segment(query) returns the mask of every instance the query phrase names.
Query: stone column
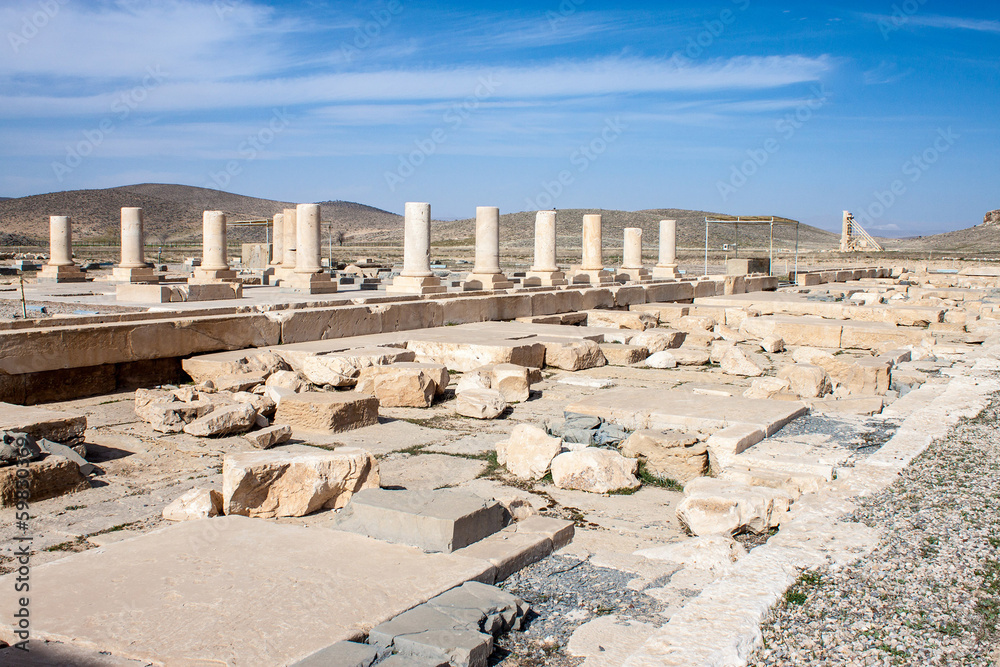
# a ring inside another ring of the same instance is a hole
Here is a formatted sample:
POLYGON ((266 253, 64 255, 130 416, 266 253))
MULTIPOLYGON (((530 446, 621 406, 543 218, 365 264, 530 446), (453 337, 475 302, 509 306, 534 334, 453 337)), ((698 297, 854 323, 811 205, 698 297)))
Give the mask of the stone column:
POLYGON ((283 209, 283 252, 282 267, 290 272, 296 268, 297 228, 296 209, 283 209))
POLYGON ((321 263, 321 212, 319 204, 299 204, 296 208, 295 216, 296 226, 296 266, 293 274, 280 283, 283 288, 310 294, 336 293, 338 286, 333 282, 329 273, 324 272, 321 263))
POLYGON ((462 288, 467 291, 478 290, 498 290, 510 288, 514 286, 501 271, 499 264, 499 207, 477 207, 476 216, 476 249, 475 264, 472 272, 466 279, 462 288))
POLYGON ((558 286, 567 284, 565 274, 558 269, 556 251, 557 240, 555 211, 538 211, 536 215, 535 228, 534 263, 527 273, 524 282, 524 286, 558 286))
POLYGON ((676 220, 660 220, 659 249, 659 260, 652 273, 653 279, 675 279, 680 277, 676 256, 676 220))
POLYGON ((203 211, 203 254, 201 266, 195 269, 193 273, 194 281, 198 283, 223 281, 227 282, 238 281, 237 273, 229 267, 227 253, 227 222, 226 215, 220 211, 203 211))
POLYGON ((434 276, 430 268, 430 235, 431 209, 429 203, 407 202, 405 206, 404 219, 404 263, 402 271, 387 288, 387 294, 429 294, 447 292, 447 287, 440 285, 440 279, 434 276))
POLYGON ((649 282, 649 271, 642 266, 642 228, 624 228, 623 263, 621 268, 618 272, 618 282, 649 282))
POLYGON ((603 264, 602 231, 602 216, 598 214, 589 214, 583 216, 582 249, 582 262, 580 268, 573 272, 573 283, 601 284, 613 282, 611 273, 604 270, 603 264))
POLYGON ((278 213, 273 216, 272 233, 272 245, 270 266, 278 266, 282 265, 284 252, 284 240, 283 221, 284 217, 283 213, 278 213))
POLYGON ((113 269, 112 280, 118 282, 131 282, 142 283, 160 281, 153 269, 147 266, 144 257, 144 243, 143 212, 141 208, 123 207, 121 211, 121 260, 119 265, 113 269))
POLYGON ((86 278, 85 273, 73 262, 72 255, 71 220, 68 216, 50 216, 50 259, 38 275, 38 283, 83 282, 86 278))

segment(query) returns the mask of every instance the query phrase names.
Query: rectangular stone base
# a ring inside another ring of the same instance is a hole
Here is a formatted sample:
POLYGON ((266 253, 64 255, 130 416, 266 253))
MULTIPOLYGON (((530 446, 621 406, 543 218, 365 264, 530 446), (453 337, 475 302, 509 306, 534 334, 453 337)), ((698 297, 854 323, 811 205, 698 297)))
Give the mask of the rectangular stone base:
POLYGON ((672 266, 668 265, 666 266, 655 266, 652 271, 652 277, 655 279, 677 279, 681 276, 676 265, 672 266))
POLYGON ((572 272, 570 276, 572 284, 586 284, 597 285, 610 284, 614 283, 614 273, 604 270, 591 270, 579 269, 572 272))
POLYGON ((242 297, 242 284, 229 282, 215 282, 213 283, 167 284, 119 284, 116 289, 116 300, 120 302, 141 303, 161 303, 207 301, 236 299, 242 297))
POLYGON ((76 264, 68 266, 55 266, 47 265, 43 266, 37 278, 37 283, 59 283, 82 282, 87 280, 86 273, 79 268, 76 264))
POLYGON ((305 274, 293 273, 292 275, 282 280, 280 284, 282 291, 286 291, 307 294, 323 294, 336 293, 338 289, 337 283, 332 280, 330 275, 326 273, 317 273, 305 274))
POLYGON ((267 284, 274 286, 281 285, 282 281, 291 277, 294 273, 294 269, 285 267, 280 265, 273 268, 273 272, 269 275, 267 284))
POLYGON ((513 282, 509 281, 504 274, 477 274, 473 273, 468 275, 462 285, 463 291, 493 291, 510 289, 514 286, 513 282))
POLYGON ((561 271, 547 272, 534 272, 528 271, 525 276, 523 282, 523 287, 536 287, 541 286, 550 287, 567 285, 568 281, 566 278, 566 274, 561 271))
POLYGON ((192 281, 199 283, 224 282, 239 282, 237 272, 231 269, 215 270, 196 268, 193 272, 192 281))
POLYGON ((153 269, 148 267, 138 268, 130 268, 114 267, 112 271, 111 282, 134 283, 158 283, 160 278, 153 269))
POLYGON ((419 277, 397 276, 393 281, 391 285, 387 286, 386 293, 390 295, 399 294, 435 294, 447 292, 447 287, 440 284, 440 279, 435 276, 419 277))
POLYGON ((646 283, 651 282, 651 274, 649 270, 644 268, 630 269, 621 268, 617 272, 617 282, 627 282, 646 283))

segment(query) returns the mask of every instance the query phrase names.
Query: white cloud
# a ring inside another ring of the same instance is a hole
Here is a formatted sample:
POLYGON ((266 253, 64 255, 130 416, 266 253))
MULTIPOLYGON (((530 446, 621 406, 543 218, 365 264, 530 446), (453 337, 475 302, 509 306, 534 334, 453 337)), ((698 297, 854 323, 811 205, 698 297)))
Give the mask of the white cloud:
POLYGON ((863 78, 865 85, 878 85, 894 83, 901 80, 913 72, 912 68, 901 72, 896 64, 886 61, 882 61, 878 66, 863 73, 863 78))
POLYGON ((909 18, 910 22, 916 25, 920 25, 930 27, 952 29, 960 29, 992 33, 1000 33, 1000 21, 995 20, 973 19, 935 15, 917 15, 909 18))

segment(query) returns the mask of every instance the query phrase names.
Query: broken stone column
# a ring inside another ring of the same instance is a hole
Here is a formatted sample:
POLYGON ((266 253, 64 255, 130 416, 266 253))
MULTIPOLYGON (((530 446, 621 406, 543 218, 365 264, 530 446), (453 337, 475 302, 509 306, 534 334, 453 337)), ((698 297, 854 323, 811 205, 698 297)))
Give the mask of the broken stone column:
POLYGON ((404 263, 403 270, 387 288, 387 294, 429 294, 447 292, 447 287, 440 285, 440 279, 434 276, 430 268, 430 231, 431 211, 429 203, 406 202, 405 206, 404 219, 404 263))
POLYGON ((159 282, 159 278, 151 267, 147 266, 144 256, 144 243, 143 212, 141 208, 123 207, 121 211, 121 260, 119 265, 112 270, 112 280, 116 282, 141 283, 159 282))
POLYGON ((272 229, 272 248, 270 265, 274 267, 281 266, 283 261, 284 247, 284 228, 283 223, 284 217, 283 213, 278 213, 274 215, 272 229))
POLYGON ((650 282, 650 272, 642 266, 642 228, 624 228, 623 264, 618 273, 618 282, 650 282))
POLYGON ((38 276, 38 283, 82 282, 86 280, 86 274, 72 260, 71 219, 67 216, 50 216, 50 258, 48 262, 42 269, 38 276))
POLYGON ((220 211, 204 211, 203 216, 203 256, 201 266, 196 268, 193 273, 194 282, 200 283, 217 282, 234 282, 239 280, 236 272, 229 267, 227 253, 227 242, 226 215, 220 211))
POLYGON ((275 267, 273 278, 273 284, 280 284, 294 274, 296 266, 297 230, 296 219, 296 209, 284 209, 282 214, 282 252, 279 262, 275 267))
POLYGON ((476 216, 476 247, 475 264, 472 272, 466 279, 463 285, 464 291, 485 290, 501 290, 510 288, 514 286, 501 271, 499 264, 499 207, 477 207, 476 216))
POLYGON ((659 260, 652 273, 653 279, 675 279, 680 277, 676 257, 676 220, 661 220, 660 225, 659 250, 659 260))
POLYGON ((337 284, 332 281, 330 274, 323 271, 320 258, 321 242, 321 225, 320 206, 316 204, 298 204, 296 210, 296 267, 293 273, 282 282, 282 288, 312 294, 333 293, 337 291, 337 284))
POLYGON ((536 214, 534 263, 527 273, 523 283, 526 287, 535 286, 559 286, 568 284, 564 273, 557 267, 556 250, 557 241, 556 228, 556 211, 538 211, 536 214))
POLYGON ((583 217, 582 247, 582 262, 580 268, 573 272, 572 277, 574 284, 582 283, 587 284, 604 284, 614 282, 611 272, 604 270, 603 264, 602 231, 602 216, 598 214, 590 214, 583 217))

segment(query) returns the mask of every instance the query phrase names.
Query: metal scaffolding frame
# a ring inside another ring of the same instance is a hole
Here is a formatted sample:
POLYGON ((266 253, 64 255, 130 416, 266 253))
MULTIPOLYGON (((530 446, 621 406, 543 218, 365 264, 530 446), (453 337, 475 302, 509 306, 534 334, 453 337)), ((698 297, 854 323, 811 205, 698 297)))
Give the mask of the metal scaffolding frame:
POLYGON ((797 275, 798 259, 799 231, 800 222, 792 220, 777 220, 772 217, 766 220, 745 220, 739 217, 734 220, 726 220, 712 219, 705 217, 705 254, 704 275, 708 276, 709 248, 709 224, 724 224, 733 225, 735 229, 736 243, 735 256, 738 256, 739 248, 739 225, 759 226, 768 225, 769 229, 769 275, 773 275, 773 231, 775 225, 795 225, 795 249, 794 253, 795 271, 797 275))

